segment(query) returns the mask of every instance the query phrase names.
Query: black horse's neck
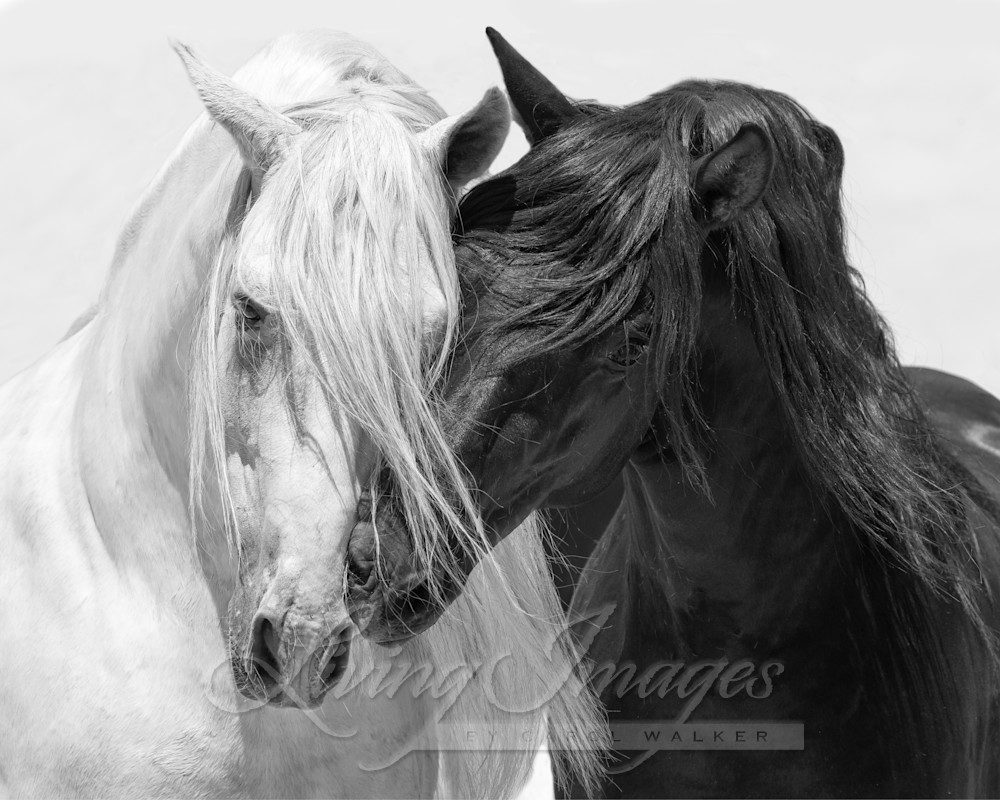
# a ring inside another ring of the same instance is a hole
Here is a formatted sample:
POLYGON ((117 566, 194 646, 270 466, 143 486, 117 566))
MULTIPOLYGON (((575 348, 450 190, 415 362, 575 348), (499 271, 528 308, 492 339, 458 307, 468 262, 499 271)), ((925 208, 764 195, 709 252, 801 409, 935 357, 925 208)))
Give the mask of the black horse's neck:
POLYGON ((935 794, 941 786, 962 785, 961 746, 937 753, 930 744, 942 736, 965 739, 940 709, 956 706, 955 689, 975 679, 974 667, 960 659, 929 675, 925 665, 945 651, 964 652, 966 632, 915 581, 865 550, 850 523, 810 477, 747 326, 734 314, 728 295, 706 296, 697 346, 699 405, 711 432, 705 464, 709 495, 686 479, 682 466, 668 453, 651 446, 637 452, 625 470, 625 495, 616 516, 600 541, 574 597, 575 613, 602 621, 585 644, 599 676, 596 687, 613 721, 678 720, 687 704, 675 687, 653 681, 660 691, 635 691, 645 676, 659 674, 657 664, 751 664, 756 675, 779 663, 765 697, 725 696, 716 685, 699 703, 692 720, 795 720, 804 724, 805 750, 780 752, 660 754, 614 777, 621 795, 695 794, 709 790, 720 796, 777 787, 792 795, 935 794), (632 676, 629 680, 606 680, 610 674, 632 676))
POLYGON ((850 577, 859 554, 809 478, 747 326, 734 316, 728 296, 706 295, 697 345, 699 406, 711 432, 705 464, 709 494, 691 484, 677 460, 655 447, 641 448, 625 470, 625 497, 574 600, 575 608, 601 612, 594 600, 616 598, 612 620, 587 650, 599 669, 634 670, 632 686, 616 680, 597 687, 613 721, 684 720, 689 701, 679 685, 660 684, 656 694, 635 690, 645 675, 656 675, 662 662, 681 663, 687 675, 742 665, 759 681, 754 692, 737 690, 728 697, 716 681, 686 720, 801 721, 806 732, 805 751, 763 752, 720 752, 660 753, 614 777, 622 796, 696 795, 709 791, 723 797, 781 786, 790 795, 839 795, 852 790, 876 794, 900 788, 880 786, 887 755, 877 736, 886 705, 879 696, 877 669, 866 675, 860 670, 872 642, 865 628, 851 623, 852 616, 864 618, 863 601, 850 577))
POLYGON ((728 297, 719 294, 705 299, 698 345, 698 376, 700 409, 710 430, 706 472, 709 494, 687 481, 679 463, 657 451, 638 452, 625 472, 625 505, 632 523, 628 526, 634 569, 644 573, 644 585, 682 613, 707 604, 714 608, 712 628, 701 623, 678 632, 701 652, 707 647, 721 647, 732 637, 762 637, 774 642, 792 634, 831 588, 832 564, 839 558, 833 524, 820 495, 811 484, 749 331, 734 317, 728 297))

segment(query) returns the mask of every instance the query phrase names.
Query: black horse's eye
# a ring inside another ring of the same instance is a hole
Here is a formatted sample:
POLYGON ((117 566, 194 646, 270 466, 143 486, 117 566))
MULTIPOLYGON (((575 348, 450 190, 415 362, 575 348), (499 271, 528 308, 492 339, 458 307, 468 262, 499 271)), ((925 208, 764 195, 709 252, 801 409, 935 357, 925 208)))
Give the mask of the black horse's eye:
POLYGON ((619 366, 625 367, 634 363, 640 359, 646 351, 649 342, 647 337, 637 334, 630 334, 620 347, 608 355, 609 360, 619 366))
POLYGON ((247 296, 240 294, 236 294, 233 301, 237 312, 237 322, 241 327, 255 330, 259 329, 267 315, 266 311, 247 296))

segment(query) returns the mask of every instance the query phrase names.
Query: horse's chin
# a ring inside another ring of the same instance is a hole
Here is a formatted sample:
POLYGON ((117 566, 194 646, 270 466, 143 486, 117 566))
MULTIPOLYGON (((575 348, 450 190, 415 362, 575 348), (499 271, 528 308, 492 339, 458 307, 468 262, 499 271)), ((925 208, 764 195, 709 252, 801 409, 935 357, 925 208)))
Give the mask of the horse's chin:
POLYGON ((267 705, 279 708, 289 708, 302 710, 315 709, 320 707, 324 699, 303 701, 297 698, 293 699, 283 691, 268 700, 267 705))

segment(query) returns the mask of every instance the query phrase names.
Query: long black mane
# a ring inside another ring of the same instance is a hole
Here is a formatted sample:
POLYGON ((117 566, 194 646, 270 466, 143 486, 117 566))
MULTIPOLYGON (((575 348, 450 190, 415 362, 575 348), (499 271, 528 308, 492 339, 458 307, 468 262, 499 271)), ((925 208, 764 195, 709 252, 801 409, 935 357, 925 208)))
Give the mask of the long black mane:
POLYGON ((931 602, 953 603, 995 665, 995 640, 984 620, 989 599, 977 560, 977 546, 966 510, 986 494, 947 451, 930 426, 899 363, 887 326, 867 298, 860 275, 847 260, 840 192, 843 153, 836 136, 786 95, 731 82, 687 81, 623 109, 584 105, 585 117, 538 144, 512 168, 473 189, 460 204, 459 261, 463 276, 490 280, 490 309, 477 320, 481 335, 500 336, 522 327, 545 330, 543 349, 579 346, 644 307, 652 313, 656 376, 671 429, 671 445, 693 482, 703 482, 704 424, 697 409, 693 354, 699 324, 706 258, 725 268, 736 313, 747 319, 811 480, 884 567, 876 580, 899 584, 894 575, 910 575, 906 597, 889 589, 903 624, 917 627, 931 602), (705 235, 691 191, 689 173, 693 160, 727 142, 746 121, 767 130, 775 150, 775 172, 761 202, 726 229, 705 235))

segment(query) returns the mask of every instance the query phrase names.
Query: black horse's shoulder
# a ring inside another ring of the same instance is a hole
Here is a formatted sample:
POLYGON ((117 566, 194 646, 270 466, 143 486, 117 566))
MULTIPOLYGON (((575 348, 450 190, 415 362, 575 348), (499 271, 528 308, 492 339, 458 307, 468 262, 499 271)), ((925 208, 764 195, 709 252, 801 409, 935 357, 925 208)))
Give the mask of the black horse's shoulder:
POLYGON ((917 393, 933 427, 946 443, 948 449, 961 466, 975 479, 968 487, 970 497, 983 515, 986 528, 993 530, 993 562, 1000 565, 1000 400, 971 381, 940 371, 924 368, 907 368, 907 375, 917 393))
POLYGON ((1000 497, 1000 400, 971 381, 937 370, 911 367, 906 370, 907 376, 915 390, 930 421, 935 429, 952 447, 961 461, 981 478, 988 477, 1000 497))
POLYGON ((938 370, 921 367, 907 367, 906 372, 907 376, 929 413, 935 418, 944 415, 953 415, 956 424, 966 424, 973 422, 994 427, 1000 430, 1000 400, 976 384, 966 379, 938 370))

